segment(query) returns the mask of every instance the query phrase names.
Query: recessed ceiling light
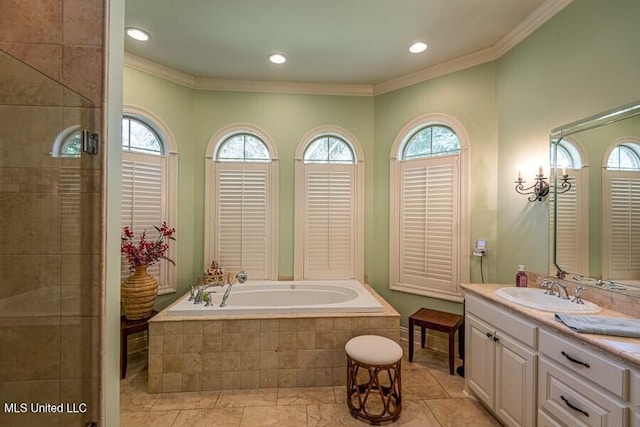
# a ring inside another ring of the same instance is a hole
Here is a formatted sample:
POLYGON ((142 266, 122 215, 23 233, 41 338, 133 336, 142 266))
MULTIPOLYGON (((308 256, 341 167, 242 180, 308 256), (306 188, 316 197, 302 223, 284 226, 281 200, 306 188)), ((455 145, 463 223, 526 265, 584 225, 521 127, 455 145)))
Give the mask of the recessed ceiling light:
POLYGON ((150 35, 146 32, 140 29, 132 27, 129 27, 125 29, 128 36, 136 40, 141 41, 147 41, 150 39, 150 35))
POLYGON ((427 44, 423 42, 415 42, 410 46, 409 51, 412 53, 420 53, 424 52, 427 48, 427 44))
POLYGON ((282 64, 286 62, 286 58, 283 54, 277 53, 273 53, 268 56, 269 61, 275 64, 282 64))

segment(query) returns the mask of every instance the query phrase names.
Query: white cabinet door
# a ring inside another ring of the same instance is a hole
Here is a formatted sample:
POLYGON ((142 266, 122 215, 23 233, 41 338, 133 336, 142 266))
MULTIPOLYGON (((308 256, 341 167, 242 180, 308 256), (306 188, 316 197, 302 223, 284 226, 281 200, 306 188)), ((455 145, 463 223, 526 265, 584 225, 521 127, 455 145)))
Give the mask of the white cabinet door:
POLYGON ((467 315, 465 320, 466 348, 465 353, 470 356, 465 359, 465 375, 468 386, 480 400, 482 400, 489 408, 494 408, 495 388, 495 345, 493 340, 494 334, 494 330, 487 324, 473 316, 467 315))
POLYGON ((537 356, 533 351, 519 344, 514 340, 498 331, 494 337, 496 348, 496 387, 495 410, 506 425, 515 426, 533 427, 535 418, 536 398, 535 392, 536 388, 536 366, 537 356))

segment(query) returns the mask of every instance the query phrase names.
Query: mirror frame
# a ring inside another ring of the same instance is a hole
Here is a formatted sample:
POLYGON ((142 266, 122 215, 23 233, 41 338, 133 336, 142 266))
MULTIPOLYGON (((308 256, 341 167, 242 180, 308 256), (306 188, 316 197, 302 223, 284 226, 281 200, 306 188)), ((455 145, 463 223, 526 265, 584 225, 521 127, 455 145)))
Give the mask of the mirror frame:
POLYGON ((559 266, 557 256, 557 242, 558 196, 557 191, 558 187, 557 158, 557 148, 559 143, 564 138, 577 133, 597 128, 636 116, 640 116, 640 100, 632 103, 597 114, 553 129, 550 134, 551 156, 551 183, 553 194, 553 251, 552 255, 553 263, 557 271, 557 277, 565 279, 566 272, 559 266))

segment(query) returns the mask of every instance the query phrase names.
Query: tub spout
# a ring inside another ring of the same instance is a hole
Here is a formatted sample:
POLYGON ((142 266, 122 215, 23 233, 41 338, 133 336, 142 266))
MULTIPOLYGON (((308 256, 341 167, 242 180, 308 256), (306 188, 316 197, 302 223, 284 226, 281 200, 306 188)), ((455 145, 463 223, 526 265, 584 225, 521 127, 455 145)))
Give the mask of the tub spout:
POLYGON ((240 272, 236 274, 232 281, 230 279, 227 289, 226 289, 221 302, 220 307, 224 307, 226 306, 226 302, 231 292, 233 284, 237 281, 241 284, 242 284, 246 281, 248 277, 246 273, 247 272, 241 271, 240 272))
MULTIPOLYGON (((204 294, 204 291, 209 288, 215 286, 211 284, 207 284, 209 285, 204 285, 197 288, 197 291, 194 298, 193 297, 194 304, 198 304, 202 303, 204 294)), ((211 292, 215 293, 215 290, 211 292)))

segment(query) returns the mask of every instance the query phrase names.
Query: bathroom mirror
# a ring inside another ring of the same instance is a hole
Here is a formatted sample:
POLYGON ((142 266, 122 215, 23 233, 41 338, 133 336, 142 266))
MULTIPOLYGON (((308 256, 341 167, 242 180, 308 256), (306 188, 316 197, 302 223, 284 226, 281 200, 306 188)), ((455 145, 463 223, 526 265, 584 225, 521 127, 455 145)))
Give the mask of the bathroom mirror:
POLYGON ((550 273, 560 272, 564 279, 640 297, 640 101, 630 104, 553 129, 550 136, 551 150, 551 174, 550 215, 552 235, 550 273))

